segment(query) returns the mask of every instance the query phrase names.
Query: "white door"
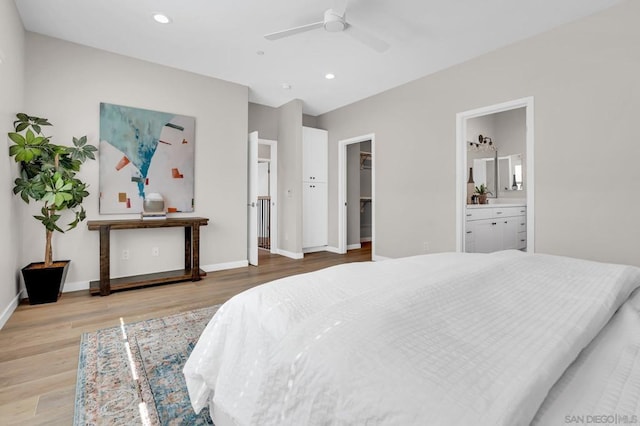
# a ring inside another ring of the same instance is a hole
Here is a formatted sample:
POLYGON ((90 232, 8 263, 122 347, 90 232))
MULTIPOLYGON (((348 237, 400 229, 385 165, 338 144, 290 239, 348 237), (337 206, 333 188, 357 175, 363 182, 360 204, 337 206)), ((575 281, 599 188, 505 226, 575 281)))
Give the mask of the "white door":
POLYGON ((326 246, 328 243, 328 220, 327 197, 327 184, 322 182, 316 183, 306 181, 303 185, 303 219, 302 242, 303 248, 308 248, 326 246))
POLYGON ((306 127, 303 127, 303 162, 302 166, 303 172, 303 182, 327 182, 328 168, 328 132, 325 130, 306 127))
POLYGON ((375 199, 376 188, 375 179, 375 134, 371 134, 365 135, 339 141, 338 162, 338 192, 339 206, 338 217, 339 253, 343 254, 347 252, 347 160, 347 147, 351 144, 371 141, 371 207, 371 239, 372 259, 376 260, 375 241, 376 232, 375 199))
POLYGON ((258 266, 258 238, 257 223, 258 175, 258 132, 253 132, 249 134, 248 143, 248 211, 247 217, 248 223, 248 230, 247 234, 248 242, 248 261, 250 265, 258 266))

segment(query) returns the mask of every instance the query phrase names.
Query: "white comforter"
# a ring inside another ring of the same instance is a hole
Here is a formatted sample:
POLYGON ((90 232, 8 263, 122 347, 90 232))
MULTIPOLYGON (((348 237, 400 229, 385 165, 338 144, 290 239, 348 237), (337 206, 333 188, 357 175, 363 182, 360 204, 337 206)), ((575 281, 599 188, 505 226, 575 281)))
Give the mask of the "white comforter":
POLYGON ((545 255, 529 255, 514 251, 489 254, 437 254, 373 263, 354 263, 272 282, 252 289, 232 298, 218 311, 201 336, 184 369, 192 405, 198 411, 212 400, 215 406, 213 416, 230 417, 240 425, 403 425, 420 424, 529 425, 552 386, 640 283, 640 269, 545 255))

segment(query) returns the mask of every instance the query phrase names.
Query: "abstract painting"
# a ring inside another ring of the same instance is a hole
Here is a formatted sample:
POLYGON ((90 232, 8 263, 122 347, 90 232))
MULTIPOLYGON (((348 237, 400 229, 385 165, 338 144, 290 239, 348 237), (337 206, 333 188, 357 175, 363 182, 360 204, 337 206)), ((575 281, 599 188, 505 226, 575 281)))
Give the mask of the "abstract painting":
POLYGON ((157 193, 162 195, 167 213, 182 212, 192 212, 194 208, 195 118, 186 116, 104 103, 100 103, 100 214, 139 213, 143 211, 143 203, 146 194, 157 193))

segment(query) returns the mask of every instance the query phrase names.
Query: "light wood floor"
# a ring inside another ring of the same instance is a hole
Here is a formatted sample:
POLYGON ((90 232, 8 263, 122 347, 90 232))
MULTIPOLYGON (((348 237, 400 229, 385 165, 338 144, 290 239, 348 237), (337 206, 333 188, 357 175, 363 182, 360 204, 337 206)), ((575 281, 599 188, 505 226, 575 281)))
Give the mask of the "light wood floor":
POLYGON ((163 316, 222 303, 234 295, 253 286, 285 276, 311 271, 338 264, 371 259, 371 245, 364 245, 362 249, 349 251, 347 255, 319 252, 306 255, 303 260, 293 260, 261 251, 258 267, 248 267, 210 273, 201 281, 166 285, 114 293, 107 297, 91 296, 88 290, 63 294, 57 303, 39 305, 21 304, 0 332, 0 425, 71 425, 73 421, 76 377, 80 337, 82 333, 118 325, 121 317, 125 323, 163 316))

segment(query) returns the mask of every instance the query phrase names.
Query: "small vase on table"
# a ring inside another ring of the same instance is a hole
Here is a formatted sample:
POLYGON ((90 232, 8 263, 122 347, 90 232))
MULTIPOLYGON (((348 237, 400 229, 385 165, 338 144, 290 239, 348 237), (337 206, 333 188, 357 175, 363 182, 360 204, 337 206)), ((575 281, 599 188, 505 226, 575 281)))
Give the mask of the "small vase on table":
POLYGON ((475 191, 475 184, 473 178, 473 169, 471 166, 469 169, 469 178, 467 184, 467 204, 472 204, 472 197, 475 191))

